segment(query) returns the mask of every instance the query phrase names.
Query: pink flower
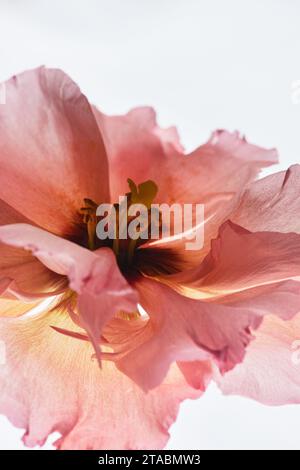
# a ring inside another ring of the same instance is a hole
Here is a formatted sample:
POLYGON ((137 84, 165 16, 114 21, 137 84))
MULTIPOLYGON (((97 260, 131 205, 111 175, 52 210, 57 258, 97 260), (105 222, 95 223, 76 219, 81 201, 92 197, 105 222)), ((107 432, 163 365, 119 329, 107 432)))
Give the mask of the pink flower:
POLYGON ((236 133, 216 131, 206 144, 185 156, 175 128, 159 129, 151 108, 138 108, 121 117, 109 117, 92 107, 76 85, 61 71, 40 68, 12 78, 6 84, 6 104, 0 107, 0 315, 0 339, 6 345, 6 361, 0 368, 0 412, 6 414, 14 425, 25 428, 24 443, 29 446, 42 445, 51 432, 57 431, 62 435, 55 445, 60 449, 140 449, 164 447, 182 399, 200 397, 211 379, 215 380, 225 393, 241 393, 266 403, 280 404, 300 401, 300 377, 291 357, 291 344, 300 334, 300 217, 300 170, 298 166, 254 182, 261 168, 276 162, 276 151, 263 149, 248 143, 236 133), (129 244, 103 246, 94 236, 96 206, 102 202, 117 202, 119 196, 129 192, 128 177, 137 185, 154 182, 158 190, 155 203, 205 203, 205 246, 199 251, 187 251, 182 239, 136 247, 129 256, 129 244), (39 313, 28 312, 39 305, 39 313), (148 315, 140 314, 139 303, 148 315))

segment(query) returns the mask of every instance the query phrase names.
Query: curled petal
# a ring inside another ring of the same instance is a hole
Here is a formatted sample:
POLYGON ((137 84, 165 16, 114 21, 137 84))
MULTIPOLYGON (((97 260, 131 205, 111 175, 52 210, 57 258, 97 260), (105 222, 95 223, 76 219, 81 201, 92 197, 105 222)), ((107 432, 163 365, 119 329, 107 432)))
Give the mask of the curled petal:
POLYGON ((229 372, 222 377, 218 374, 215 374, 215 379, 224 394, 242 395, 253 399, 268 405, 279 405, 300 403, 300 316, 299 314, 289 321, 284 321, 272 315, 266 317, 259 329, 255 333, 255 338, 250 345, 247 351, 244 361, 233 370, 229 372))
POLYGON ((198 267, 173 275, 166 277, 166 282, 185 295, 196 298, 202 298, 227 302, 232 301, 233 295, 237 298, 242 295, 247 295, 247 290, 252 289, 249 295, 255 292, 254 288, 271 285, 285 280, 300 278, 300 235, 293 233, 262 232, 252 233, 239 226, 228 221, 220 228, 218 238, 212 241, 211 250, 203 262, 198 267))
MULTIPOLYGON (((62 287, 63 281, 60 276, 53 273, 29 253, 21 248, 13 247, 0 243, 0 284, 10 279, 14 281, 19 291, 23 291, 24 294, 34 296, 52 290, 56 290, 58 286, 62 287)), ((29 220, 2 200, 0 200, 0 226, 9 224, 28 223, 29 220)))
POLYGON ((140 294, 140 301, 150 318, 138 337, 136 344, 132 341, 133 348, 117 362, 118 367, 137 382, 146 390, 154 388, 162 381, 170 366, 174 361, 187 362, 213 360, 217 365, 222 373, 231 369, 243 359, 246 347, 253 338, 252 333, 260 324, 264 315, 269 315, 276 305, 275 312, 287 319, 300 311, 300 284, 295 281, 274 285, 267 290, 257 292, 249 298, 229 303, 225 305, 197 300, 181 296, 171 289, 164 285, 149 279, 142 279, 135 284, 140 294), (281 311, 284 304, 285 310, 281 311))
POLYGON ((102 248, 94 252, 35 227, 25 224, 13 224, 0 227, 0 241, 11 245, 29 250, 47 267, 55 272, 68 277, 70 288, 78 294, 78 307, 81 323, 87 332, 100 360, 100 352, 98 344, 103 326, 120 310, 135 311, 137 302, 137 295, 120 273, 113 252, 107 248, 102 248))

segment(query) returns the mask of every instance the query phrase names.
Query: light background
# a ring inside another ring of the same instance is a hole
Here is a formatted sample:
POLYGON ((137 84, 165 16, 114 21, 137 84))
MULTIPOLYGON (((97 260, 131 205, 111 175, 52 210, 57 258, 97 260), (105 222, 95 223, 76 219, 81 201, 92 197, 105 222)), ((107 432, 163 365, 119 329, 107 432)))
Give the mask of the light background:
MULTIPOLYGON (((207 140, 211 131, 217 128, 238 129, 252 142, 268 147, 277 147, 281 157, 281 169, 300 160, 300 91, 292 92, 293 82, 300 79, 300 0, 226 0, 47 0, 0 0, 0 81, 20 71, 43 64, 62 68, 78 82, 91 101, 108 113, 123 113, 136 105, 149 104, 156 108, 160 125, 177 124, 185 147, 189 150, 207 140)), ((171 428, 171 439, 167 448, 177 449, 300 448, 300 407, 292 406, 269 408, 246 399, 235 397, 224 397, 212 385, 204 397, 194 402, 185 402, 182 406, 177 423, 171 428)), ((23 449, 19 439, 23 432, 14 429, 3 416, 0 420, 0 449, 23 449)))

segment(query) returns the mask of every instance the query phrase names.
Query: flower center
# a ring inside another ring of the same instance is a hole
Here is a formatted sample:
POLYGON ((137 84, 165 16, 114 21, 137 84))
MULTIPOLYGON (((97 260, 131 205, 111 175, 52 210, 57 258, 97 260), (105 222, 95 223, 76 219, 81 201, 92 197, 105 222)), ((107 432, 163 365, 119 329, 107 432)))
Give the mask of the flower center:
POLYGON ((116 256, 120 266, 128 265, 132 265, 136 248, 147 241, 150 237, 151 231, 151 205, 156 196, 158 189, 156 184, 150 180, 137 185, 130 179, 127 179, 130 191, 126 195, 126 200, 125 213, 120 203, 113 204, 113 212, 115 217, 114 232, 112 237, 101 240, 96 236, 97 224, 105 219, 105 217, 97 215, 98 204, 92 200, 87 198, 84 199, 84 206, 79 210, 83 217, 83 221, 86 225, 88 238, 87 245, 90 250, 94 250, 102 246, 108 246, 112 248, 116 256), (130 236, 129 224, 138 218, 138 214, 133 215, 131 210, 133 205, 142 205, 145 209, 147 217, 146 223, 144 229, 140 228, 140 232, 134 238, 130 236), (124 238, 124 227, 127 235, 124 238))

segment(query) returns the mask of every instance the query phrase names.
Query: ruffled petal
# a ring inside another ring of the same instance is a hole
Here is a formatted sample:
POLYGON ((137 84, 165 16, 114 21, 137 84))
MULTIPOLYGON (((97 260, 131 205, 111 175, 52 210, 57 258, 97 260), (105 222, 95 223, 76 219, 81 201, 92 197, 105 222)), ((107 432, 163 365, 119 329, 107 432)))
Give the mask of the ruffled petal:
POLYGON ((277 283, 284 280, 300 278, 300 235, 293 233, 262 232, 252 233, 229 221, 220 228, 218 238, 212 241, 210 253, 199 267, 166 277, 165 281, 185 295, 197 298, 216 299, 228 302, 235 298, 247 295, 247 290, 251 289, 248 294, 253 294, 255 288, 277 283))
POLYGON ((209 384, 212 376, 212 367, 210 361, 192 361, 190 362, 178 362, 177 364, 182 373, 187 381, 191 386, 204 392, 209 384))
POLYGON ((6 319, 0 321, 0 339, 6 343, 6 364, 0 367, 0 412, 6 415, 15 426, 25 428, 24 442, 28 446, 43 445, 49 435, 57 430, 63 436, 54 444, 60 449, 159 449, 164 447, 169 437, 168 429, 176 418, 180 402, 185 399, 198 397, 202 392, 188 385, 179 369, 174 365, 160 387, 146 394, 133 382, 119 371, 113 363, 104 361, 101 370, 91 358, 92 350, 90 343, 78 340, 61 335, 48 326, 53 325, 68 329, 73 328, 71 321, 59 313, 49 312, 40 317, 23 319, 6 319))
POLYGON ((56 234, 73 235, 79 230, 76 224, 79 220, 78 211, 82 205, 83 198, 90 198, 100 203, 109 200, 108 173, 106 154, 101 136, 90 106, 87 100, 73 81, 61 71, 42 67, 13 77, 4 84, 6 92, 6 104, 0 107, 0 163, 1 167, 0 184, 0 197, 31 221, 56 234))
POLYGON ((243 226, 251 231, 276 231, 285 233, 292 232, 300 233, 300 220, 299 216, 300 210, 300 165, 293 165, 288 170, 273 174, 257 181, 251 185, 244 195, 239 206, 230 217, 232 221, 243 226))
POLYGON ((109 160, 111 191, 114 200, 128 191, 127 178, 132 178, 137 184, 149 179, 155 180, 159 189, 158 198, 164 202, 190 202, 194 201, 200 203, 205 195, 222 191, 241 190, 242 186, 250 177, 255 175, 260 167, 267 166, 277 162, 277 154, 275 150, 266 150, 248 143, 236 133, 231 134, 225 131, 218 131, 213 134, 208 142, 187 156, 183 154, 177 133, 173 128, 166 130, 159 129, 154 110, 146 107, 134 109, 124 116, 106 116, 94 107, 94 112, 106 146, 109 160), (185 181, 189 181, 188 188, 185 181))
POLYGON ((283 321, 276 317, 272 316, 267 316, 259 329, 255 333, 255 340, 253 340, 248 348, 244 361, 222 377, 218 374, 215 375, 215 379, 224 394, 242 395, 253 399, 268 405, 279 405, 300 403, 300 315, 298 315, 288 321, 283 321))
POLYGON ((205 217, 204 234, 205 245, 203 250, 191 251, 184 250, 185 241, 175 239, 168 246, 180 251, 186 262, 192 263, 202 257, 209 249, 210 240, 216 235, 219 226, 229 215, 238 204, 241 196, 247 186, 256 176, 261 168, 277 162, 277 153, 274 149, 268 150, 250 144, 236 132, 217 131, 213 133, 209 141, 188 155, 183 154, 177 135, 172 128, 166 131, 160 130, 156 122, 155 112, 150 108, 136 108, 124 116, 106 116, 94 108, 95 115, 107 149, 110 171, 110 187, 113 201, 118 201, 118 197, 128 191, 127 181, 129 177, 137 183, 150 179, 158 185, 157 203, 204 204, 205 217))
POLYGON ((127 338, 132 349, 119 358, 115 358, 119 368, 146 390, 152 389, 161 383, 172 363, 176 361, 184 362, 212 360, 218 366, 222 373, 232 368, 244 358, 245 349, 253 337, 251 331, 257 329, 264 315, 274 312, 287 320, 300 311, 300 283, 293 281, 279 283, 267 289, 257 292, 249 298, 225 304, 210 303, 181 296, 172 289, 158 282, 148 279, 143 279, 136 282, 136 287, 139 292, 141 305, 149 315, 149 320, 144 322, 144 327, 137 333, 127 338))

